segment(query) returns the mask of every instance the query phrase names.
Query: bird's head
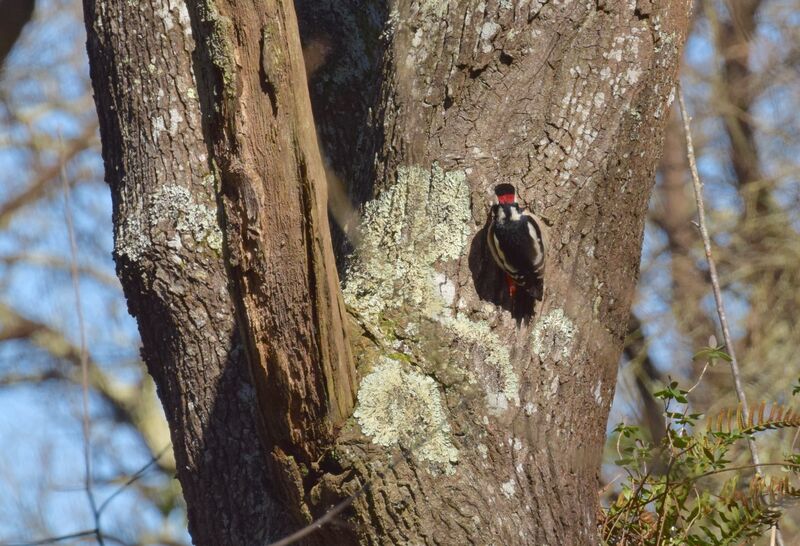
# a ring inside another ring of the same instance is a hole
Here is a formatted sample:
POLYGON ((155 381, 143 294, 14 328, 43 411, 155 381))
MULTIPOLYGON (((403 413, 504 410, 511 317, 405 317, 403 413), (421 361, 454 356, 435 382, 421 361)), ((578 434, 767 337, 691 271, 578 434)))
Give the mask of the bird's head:
POLYGON ((508 205, 516 203, 516 191, 514 186, 505 182, 504 184, 500 184, 495 187, 495 195, 496 195, 498 204, 503 205, 508 205))

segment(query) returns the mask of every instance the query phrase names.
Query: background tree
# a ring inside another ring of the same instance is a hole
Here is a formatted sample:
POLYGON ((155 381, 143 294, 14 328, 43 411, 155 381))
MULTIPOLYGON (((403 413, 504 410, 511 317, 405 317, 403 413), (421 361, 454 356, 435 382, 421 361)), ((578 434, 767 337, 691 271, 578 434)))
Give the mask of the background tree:
MULTIPOLYGON (((694 118, 693 124, 701 174, 705 183, 718 266, 738 341, 736 349, 742 364, 749 400, 791 403, 791 386, 797 379, 799 364, 794 352, 797 310, 796 287, 798 235, 797 226, 797 124, 788 113, 797 98, 796 3, 764 0, 753 2, 699 2, 682 77, 694 118)), ((660 173, 649 216, 643 264, 644 273, 636 307, 640 325, 628 353, 635 365, 623 367, 618 400, 642 400, 612 412, 611 422, 635 422, 640 414, 638 407, 649 408, 647 423, 656 436, 664 434, 659 406, 647 394, 665 382, 667 374, 692 386, 706 362, 699 358, 690 365, 692 354, 708 343, 708 336, 715 332, 709 285, 698 231, 690 224, 696 213, 688 179, 684 139, 679 123, 669 124, 660 173), (628 387, 635 384, 641 396, 628 387)), ((693 395, 692 410, 712 415, 737 404, 727 366, 718 365, 709 369, 693 395)), ((763 460, 778 460, 797 449, 793 431, 759 437, 763 460)), ((782 523, 789 544, 796 530, 796 509, 790 505, 782 523)), ((750 455, 734 451, 733 464, 742 464, 750 455)))

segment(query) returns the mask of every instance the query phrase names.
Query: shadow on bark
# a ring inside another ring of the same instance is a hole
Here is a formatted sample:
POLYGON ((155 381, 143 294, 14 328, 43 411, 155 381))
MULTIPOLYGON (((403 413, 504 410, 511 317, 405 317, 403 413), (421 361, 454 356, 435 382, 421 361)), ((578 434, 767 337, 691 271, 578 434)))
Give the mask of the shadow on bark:
MULTIPOLYGON (((388 43, 386 34, 389 17, 388 1, 352 0, 344 3, 339 0, 298 0, 295 4, 308 79, 310 96, 320 148, 329 174, 334 173, 355 210, 359 210, 366 202, 374 197, 376 179, 380 178, 376 170, 376 154, 384 147, 383 112, 376 108, 384 81, 383 67, 388 43)), ((354 251, 354 243, 331 214, 330 218, 331 234, 340 279, 345 279, 347 257, 354 251)))

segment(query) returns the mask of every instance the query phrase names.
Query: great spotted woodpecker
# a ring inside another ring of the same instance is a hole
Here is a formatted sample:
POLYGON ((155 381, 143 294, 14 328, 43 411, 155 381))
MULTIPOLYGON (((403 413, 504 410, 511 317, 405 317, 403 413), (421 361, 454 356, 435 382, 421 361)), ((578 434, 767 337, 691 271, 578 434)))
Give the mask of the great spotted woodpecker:
POLYGON ((529 211, 523 209, 516 201, 516 190, 511 184, 500 184, 495 189, 498 203, 492 206, 487 236, 488 246, 495 261, 505 273, 510 297, 514 297, 517 286, 521 287, 537 300, 541 300, 543 293, 543 279, 545 267, 545 227, 541 220, 529 211))

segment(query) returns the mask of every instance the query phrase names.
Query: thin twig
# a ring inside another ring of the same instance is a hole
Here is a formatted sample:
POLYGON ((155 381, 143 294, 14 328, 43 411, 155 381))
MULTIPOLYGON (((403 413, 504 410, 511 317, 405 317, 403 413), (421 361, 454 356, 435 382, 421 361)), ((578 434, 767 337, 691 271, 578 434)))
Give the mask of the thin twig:
MULTIPOLYGON (((679 457, 681 457, 691 449, 693 448, 693 444, 687 447, 676 455, 674 452, 674 447, 669 422, 665 434, 670 446, 670 458, 665 474, 665 483, 664 488, 666 493, 670 491, 670 479, 672 475, 672 470, 679 457)), ((669 500, 669 494, 666 494, 662 503, 658 515, 657 525, 658 529, 656 544, 660 544, 663 534, 666 522, 666 517, 667 504, 669 500)), ((665 406, 664 413, 668 415, 670 400, 665 400, 665 406)), ((689 408, 687 403, 684 408, 683 416, 684 420, 689 408)))
POLYGON ((713 470, 691 477, 688 481, 696 481, 702 478, 723 473, 728 472, 752 469, 756 470, 758 472, 760 468, 769 466, 784 467, 795 469, 795 471, 800 470, 800 465, 784 461, 782 462, 778 462, 762 463, 758 465, 753 464, 717 469, 713 470))
POLYGON ((100 546, 105 546, 99 524, 100 515, 93 490, 92 468, 91 461, 91 426, 89 408, 89 366, 85 324, 82 308, 78 266, 78 255, 71 208, 70 189, 65 170, 65 161, 62 156, 60 160, 60 172, 64 193, 65 216, 71 255, 70 270, 75 298, 75 302, 80 338, 80 362, 82 382, 82 420, 85 481, 84 484, 88 501, 93 515, 95 526, 95 535, 100 546))
POLYGON ((92 529, 54 537, 38 540, 23 542, 6 542, 0 543, 0 546, 37 546, 56 543, 67 540, 86 537, 97 534, 97 529, 92 529))
MULTIPOLYGON (((703 478, 728 472, 733 472, 752 469, 757 471, 760 467, 773 466, 794 468, 800 470, 800 465, 784 462, 774 463, 763 463, 759 465, 745 465, 733 467, 727 467, 706 472, 698 475, 685 478, 676 483, 681 486, 688 486, 703 478)), ((626 510, 640 509, 651 503, 656 503, 670 493, 666 489, 661 492, 646 500, 638 500, 638 493, 630 497, 626 510)), ((618 513, 617 518, 622 516, 618 513)))
POLYGON ((120 494, 128 487, 134 483, 139 479, 164 456, 173 445, 169 444, 164 448, 131 476, 102 503, 97 510, 100 515, 111 502, 115 498, 120 494))
POLYGON ((702 506, 702 498, 699 492, 696 487, 692 487, 695 494, 695 500, 697 504, 698 508, 693 518, 686 523, 684 527, 683 534, 683 542, 678 543, 687 543, 690 530, 692 526, 700 517, 703 513, 702 506))
MULTIPOLYGON (((336 517, 372 488, 372 479, 366 478, 365 482, 352 494, 340 502, 321 516, 297 531, 277 541, 267 543, 267 546, 288 546, 319 530, 326 525, 332 523, 336 517)), ((405 460, 408 456, 427 444, 432 438, 424 437, 407 449, 398 446, 399 450, 392 458, 388 466, 391 470, 405 460)), ((465 396, 454 409, 462 408, 470 398, 465 396)), ((379 345, 383 343, 378 335, 374 340, 379 345)), ((369 332, 366 324, 362 324, 368 336, 369 332)))
POLYGON ((352 504, 358 497, 365 493, 370 486, 369 481, 355 493, 344 500, 328 511, 322 516, 310 524, 287 536, 275 542, 270 543, 269 546, 288 546, 315 532, 330 522, 339 514, 352 504))
POLYGON ((625 475, 625 473, 624 472, 620 472, 612 479, 600 489, 598 491, 598 497, 602 496, 605 492, 607 492, 614 483, 625 475))
MULTIPOLYGON (((678 95, 687 147, 687 151, 697 207, 700 231, 707 261, 714 297, 727 352, 731 358, 730 367, 738 400, 741 405, 744 418, 746 422, 749 417, 749 409, 741 378, 741 374, 725 311, 715 262, 712 255, 711 243, 707 228, 702 189, 702 183, 699 178, 690 127, 690 119, 686 110, 682 89, 679 86, 678 95)), ((748 443, 754 464, 759 465, 759 457, 756 444, 752 438, 748 438, 748 443)))
MULTIPOLYGON (((749 420, 749 409, 741 378, 741 374, 723 302, 716 265, 712 255, 711 242, 707 227, 705 214, 702 184, 698 172, 690 125, 691 120, 686 109, 682 88, 678 84, 678 98, 682 118, 690 169, 697 209, 700 230, 707 262, 718 315, 727 352, 731 358, 730 367, 734 382, 735 389, 742 411, 745 422, 749 420)), ((760 458, 755 440, 752 436, 748 436, 747 441, 756 474, 763 477, 760 467, 760 458)), ((779 531, 777 537, 778 544, 782 545, 783 541, 779 531)))
MULTIPOLYGON (((706 364, 703 368, 703 372, 700 372, 700 377, 697 378, 697 382, 690 389, 686 391, 688 395, 691 392, 697 388, 703 380, 703 376, 705 376, 709 366, 715 363, 713 358, 706 358, 706 364)), ((708 339, 708 347, 717 347, 717 336, 712 334, 708 339)))
POLYGON ((692 387, 687 390, 687 394, 692 392, 696 388, 699 386, 705 374, 709 367, 712 363, 712 359, 707 359, 705 364, 696 382, 692 387))
MULTIPOLYGON (((121 493, 128 487, 134 483, 139 479, 171 448, 171 444, 169 444, 132 475, 100 505, 97 511, 100 515, 106 507, 121 493)), ((99 528, 94 528, 96 529, 81 531, 74 533, 25 542, 1 542, 0 546, 38 546, 47 544, 51 544, 67 540, 86 537, 94 535, 101 542, 101 532, 99 528)), ((125 544, 122 540, 103 534, 103 539, 108 539, 114 542, 125 544)))
MULTIPOLYGON (((319 530, 324 526, 333 522, 335 518, 369 490, 372 485, 371 479, 367 479, 364 484, 360 486, 358 490, 340 502, 320 517, 310 523, 297 531, 277 541, 268 543, 267 546, 288 546, 319 530)), ((399 452, 395 454, 389 464, 389 468, 394 468, 405 459, 408 454, 415 451, 429 442, 431 438, 425 438, 420 441, 415 443, 408 451, 401 448, 399 452)))
POLYGON ((30 204, 47 192, 51 183, 59 174, 64 180, 63 165, 91 146, 96 137, 97 125, 91 123, 80 136, 65 145, 63 141, 59 135, 60 153, 59 164, 45 169, 39 173, 37 177, 20 193, 0 204, 0 227, 10 221, 12 216, 25 206, 30 204))

